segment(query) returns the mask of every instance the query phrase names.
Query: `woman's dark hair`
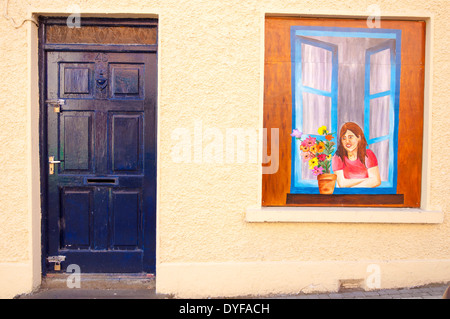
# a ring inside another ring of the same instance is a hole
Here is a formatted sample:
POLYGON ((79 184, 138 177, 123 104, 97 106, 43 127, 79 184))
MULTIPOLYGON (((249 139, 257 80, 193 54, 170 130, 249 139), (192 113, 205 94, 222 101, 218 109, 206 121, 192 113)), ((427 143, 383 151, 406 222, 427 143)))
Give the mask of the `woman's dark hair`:
POLYGON ((353 132, 360 140, 357 147, 358 147, 357 156, 360 161, 365 165, 365 161, 366 153, 367 142, 365 138, 364 133, 360 127, 355 123, 351 122, 347 122, 341 127, 336 155, 340 157, 343 162, 345 161, 344 157, 348 157, 347 152, 343 146, 342 138, 348 130, 349 131, 353 132))

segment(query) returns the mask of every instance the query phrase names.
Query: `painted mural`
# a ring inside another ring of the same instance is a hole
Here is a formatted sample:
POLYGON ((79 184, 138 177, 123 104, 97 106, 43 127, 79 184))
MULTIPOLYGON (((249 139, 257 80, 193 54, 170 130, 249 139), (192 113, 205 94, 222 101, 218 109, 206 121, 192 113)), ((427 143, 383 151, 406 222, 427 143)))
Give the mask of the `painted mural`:
POLYGON ((293 26, 291 30, 292 90, 293 95, 292 134, 292 158, 291 193, 390 194, 395 193, 397 172, 396 164, 400 66, 401 30, 379 29, 312 27, 293 26), (332 186, 322 186, 324 178, 332 186))

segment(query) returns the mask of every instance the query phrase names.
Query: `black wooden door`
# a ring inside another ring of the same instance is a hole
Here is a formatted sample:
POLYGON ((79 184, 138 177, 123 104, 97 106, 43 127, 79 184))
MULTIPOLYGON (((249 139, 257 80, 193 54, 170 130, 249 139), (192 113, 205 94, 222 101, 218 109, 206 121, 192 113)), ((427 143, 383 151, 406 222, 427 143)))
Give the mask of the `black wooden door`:
MULTIPOLYGON (((155 258, 156 156, 156 93, 157 69, 156 53, 145 52, 133 53, 86 51, 55 51, 46 53, 47 152, 48 157, 54 157, 54 171, 48 169, 48 232, 48 256, 65 256, 61 271, 71 264, 77 264, 83 272, 154 272, 155 258), (54 108, 61 103, 60 110, 54 108)), ((52 263, 47 263, 47 271, 55 270, 52 263)))

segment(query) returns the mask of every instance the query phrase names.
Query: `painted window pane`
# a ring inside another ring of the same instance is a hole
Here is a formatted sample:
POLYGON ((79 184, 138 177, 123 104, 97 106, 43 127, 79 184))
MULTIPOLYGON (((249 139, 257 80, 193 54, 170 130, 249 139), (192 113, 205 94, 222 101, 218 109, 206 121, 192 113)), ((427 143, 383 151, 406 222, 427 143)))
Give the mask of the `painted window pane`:
POLYGON ((312 169, 311 171, 308 166, 308 162, 302 162, 302 179, 305 180, 317 180, 317 176, 316 176, 312 173, 312 169))
POLYGON ((380 173, 381 181, 388 181, 389 177, 389 140, 385 140, 380 142, 369 145, 369 149, 373 151, 377 158, 379 171, 380 173))
POLYGON ((370 100, 370 139, 384 136, 389 135, 390 119, 389 120, 390 104, 390 96, 386 96, 377 98, 370 100))
POLYGON ((303 92, 303 132, 306 134, 317 134, 319 127, 326 125, 327 127, 331 127, 331 98, 326 96, 305 92, 303 92))
POLYGON ((324 91, 331 92, 332 76, 332 52, 328 50, 318 47, 306 44, 302 44, 302 84, 305 86, 324 91))
POLYGON ((374 94, 382 92, 389 91, 391 86, 391 73, 390 56, 391 52, 389 48, 376 53, 372 54, 370 58, 370 94, 374 94))

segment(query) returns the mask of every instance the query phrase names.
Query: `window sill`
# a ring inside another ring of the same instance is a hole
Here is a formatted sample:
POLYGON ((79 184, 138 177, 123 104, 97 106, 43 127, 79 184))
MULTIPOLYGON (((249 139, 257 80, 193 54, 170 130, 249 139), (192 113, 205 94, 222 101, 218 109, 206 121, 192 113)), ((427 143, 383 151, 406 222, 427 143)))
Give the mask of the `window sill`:
POLYGON ((262 207, 260 208, 247 208, 245 217, 247 222, 287 222, 310 223, 382 223, 405 224, 438 224, 443 223, 444 215, 443 211, 431 211, 420 209, 398 208, 338 208, 332 207, 328 208, 308 207, 262 207))
POLYGON ((361 206, 390 205, 404 205, 404 194, 334 194, 330 195, 316 194, 287 194, 286 204, 291 205, 308 206, 306 207, 317 206, 326 207, 333 206, 348 206, 346 207, 355 206, 361 206))

